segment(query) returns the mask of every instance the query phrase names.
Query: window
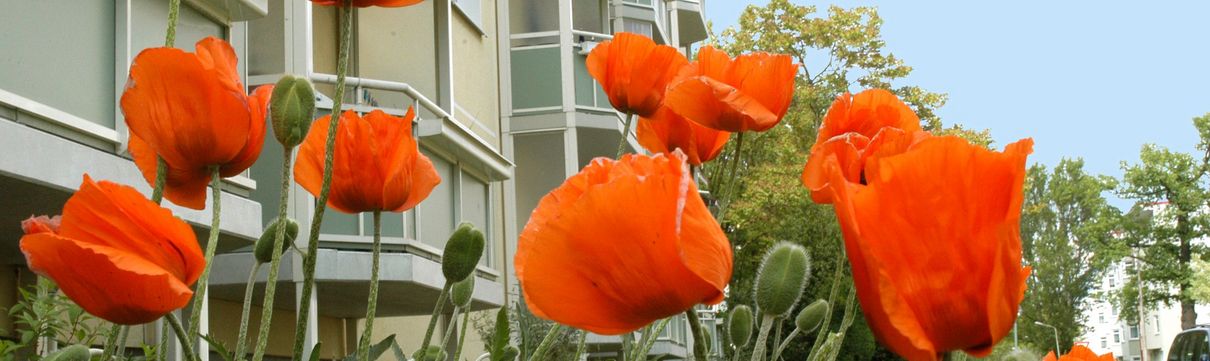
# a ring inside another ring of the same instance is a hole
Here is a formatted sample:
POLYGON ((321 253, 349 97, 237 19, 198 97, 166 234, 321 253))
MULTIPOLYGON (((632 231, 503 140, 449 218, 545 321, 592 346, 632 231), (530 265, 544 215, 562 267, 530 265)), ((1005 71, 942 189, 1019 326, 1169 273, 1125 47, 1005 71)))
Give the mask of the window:
POLYGON ((1129 326, 1128 330, 1129 336, 1131 340, 1138 339, 1139 337, 1139 328, 1137 324, 1129 326))
POLYGON ((573 26, 575 30, 585 31, 599 33, 605 33, 605 24, 607 23, 606 12, 604 9, 604 2, 597 0, 576 0, 573 4, 573 26))
POLYGON ((1105 322, 1105 314, 1104 312, 1100 312, 1098 318, 1098 322, 1103 323, 1105 322))
POLYGON ((1121 342, 1120 331, 1121 330, 1115 329, 1113 332, 1113 337, 1114 343, 1119 343, 1121 342))
POLYGON ((1100 340, 1100 347, 1103 348, 1107 348, 1108 346, 1106 337, 1101 337, 1100 340))
POLYGON ((643 35, 649 38, 654 38, 654 24, 647 21, 637 21, 626 19, 624 22, 624 31, 643 35))

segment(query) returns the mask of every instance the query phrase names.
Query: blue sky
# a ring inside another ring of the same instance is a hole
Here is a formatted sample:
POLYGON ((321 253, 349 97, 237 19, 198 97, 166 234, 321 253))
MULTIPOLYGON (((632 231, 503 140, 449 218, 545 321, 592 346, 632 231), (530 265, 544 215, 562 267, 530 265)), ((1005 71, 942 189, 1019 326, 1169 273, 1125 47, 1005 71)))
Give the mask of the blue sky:
MULTIPOLYGON (((993 4, 957 1, 851 1, 817 2, 791 0, 796 3, 817 5, 825 15, 827 6, 876 6, 884 21, 882 32, 888 49, 915 69, 905 82, 950 95, 949 103, 939 112, 946 124, 960 123, 975 129, 990 129, 998 147, 1024 137, 1033 137, 1036 143, 1031 161, 1051 165, 1063 158, 1083 157, 1090 172, 1121 177, 1121 161, 1137 162, 1139 149, 1146 143, 1157 143, 1182 152, 1195 152, 1197 136, 1190 119, 1210 111, 1210 2, 1154 2, 1124 5, 1085 1, 1018 1, 993 4)), ((715 31, 734 25, 742 9, 749 4, 765 5, 767 0, 714 0, 706 3, 707 18, 713 21, 715 31)), ((1115 206, 1128 207, 1130 202, 1114 199, 1115 206)))

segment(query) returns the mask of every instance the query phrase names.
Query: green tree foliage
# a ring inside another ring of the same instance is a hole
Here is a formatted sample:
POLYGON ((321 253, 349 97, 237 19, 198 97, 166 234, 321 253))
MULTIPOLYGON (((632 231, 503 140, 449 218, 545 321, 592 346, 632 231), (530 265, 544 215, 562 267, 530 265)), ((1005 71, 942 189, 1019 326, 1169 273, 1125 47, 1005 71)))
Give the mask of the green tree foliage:
POLYGON ((1061 345, 1071 345, 1083 331, 1085 321, 1081 307, 1100 280, 1100 275, 1113 259, 1108 253, 1101 251, 1113 243, 1112 234, 1120 217, 1118 210, 1107 202, 1103 194, 1116 188, 1116 180, 1110 177, 1090 175, 1085 172, 1083 159, 1063 159, 1051 171, 1042 165, 1034 165, 1029 169, 1022 213, 1021 231, 1024 262, 1033 268, 1025 297, 1021 307, 1018 331, 1022 341, 1034 345, 1037 349, 1048 350, 1054 347, 1054 332, 1049 328, 1038 326, 1033 322, 1042 322, 1057 327, 1061 345))
MULTIPOLYGON (((800 66, 793 105, 780 124, 767 132, 745 134, 740 162, 735 163, 737 141, 733 138, 721 157, 701 169, 707 181, 702 188, 721 200, 722 222, 735 249, 734 273, 729 290, 729 303, 753 305, 753 281, 760 262, 767 249, 780 240, 795 242, 807 247, 813 263, 813 271, 802 299, 827 299, 836 274, 843 285, 851 282, 843 254, 841 233, 831 206, 814 204, 798 180, 824 115, 838 94, 870 88, 887 88, 899 95, 919 114, 926 129, 962 136, 984 146, 992 143, 986 131, 974 131, 958 127, 944 128, 936 111, 946 102, 946 95, 927 91, 918 87, 898 85, 913 70, 886 49, 880 30, 882 20, 874 8, 860 7, 849 9, 833 6, 821 14, 815 6, 795 5, 786 0, 774 0, 763 6, 750 6, 743 11, 736 27, 727 29, 713 39, 714 45, 733 55, 757 51, 790 54, 800 66), (740 179, 731 180, 733 165, 740 179)), ((863 360, 884 357, 888 353, 876 347, 873 335, 860 317, 847 334, 840 359, 863 360)), ((815 335, 809 335, 792 344, 783 354, 784 359, 805 359, 815 335)), ((831 325, 834 330, 842 315, 846 285, 832 302, 835 308, 831 325)), ((793 322, 783 322, 783 335, 791 331, 793 322)))
MULTIPOLYGON (((1205 207, 1210 198, 1210 123, 1210 113, 1192 120, 1201 138, 1196 148, 1201 154, 1195 155, 1173 151, 1158 145, 1148 144, 1141 149, 1139 162, 1133 165, 1123 162, 1124 176, 1118 191, 1121 197, 1138 201, 1132 222, 1125 222, 1119 251, 1138 260, 1140 276, 1143 280, 1142 302, 1149 308, 1159 304, 1180 303, 1182 328, 1192 327, 1196 323, 1195 300, 1192 296, 1193 282, 1192 260, 1206 254, 1205 247, 1194 244, 1194 240, 1206 235, 1208 217, 1205 207)), ((1125 316, 1133 316, 1139 299, 1137 282, 1132 278, 1118 298, 1125 316)))

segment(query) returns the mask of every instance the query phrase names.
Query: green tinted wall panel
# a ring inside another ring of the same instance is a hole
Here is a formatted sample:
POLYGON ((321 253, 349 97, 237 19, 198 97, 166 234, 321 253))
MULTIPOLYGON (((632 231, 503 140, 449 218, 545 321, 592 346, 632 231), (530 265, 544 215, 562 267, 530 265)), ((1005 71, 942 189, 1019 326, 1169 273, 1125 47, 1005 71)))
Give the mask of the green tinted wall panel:
POLYGON ((546 48, 517 49, 512 51, 511 70, 514 109, 519 109, 561 106, 561 74, 558 47, 548 47, 546 48))
MULTIPOLYGON (((488 185, 484 182, 474 177, 468 173, 462 171, 460 189, 460 197, 462 221, 471 223, 479 230, 490 236, 491 234, 488 222, 489 218, 488 207, 489 203, 488 194, 488 185)), ((488 265, 491 258, 490 240, 488 243, 489 247, 485 249, 485 255, 480 259, 480 264, 484 265, 488 265)))
POLYGON ((327 234, 357 236, 360 235, 359 228, 358 219, 356 215, 352 215, 341 212, 329 207, 325 212, 323 222, 321 226, 321 234, 327 234))
MULTIPOLYGON (((398 212, 383 212, 381 217, 382 225, 381 229, 383 237, 404 237, 403 214, 398 212)), ((373 236, 373 216, 372 212, 362 213, 363 223, 363 234, 369 236, 373 236)))
POLYGON ((0 4, 0 17, 0 67, 0 89, 13 93, 112 129, 115 123, 115 3, 110 1, 48 0, 31 1, 23 0, 2 0, 0 4))
POLYGON ((457 177, 457 168, 444 158, 422 149, 423 153, 431 160, 441 181, 432 191, 429 196, 416 207, 419 220, 420 241, 438 249, 443 249, 445 244, 457 223, 453 216, 455 196, 457 177))
POLYGON ((573 54, 574 63, 573 65, 575 89, 576 104, 582 106, 596 106, 594 98, 594 95, 598 86, 587 69, 586 64, 586 55, 573 54))

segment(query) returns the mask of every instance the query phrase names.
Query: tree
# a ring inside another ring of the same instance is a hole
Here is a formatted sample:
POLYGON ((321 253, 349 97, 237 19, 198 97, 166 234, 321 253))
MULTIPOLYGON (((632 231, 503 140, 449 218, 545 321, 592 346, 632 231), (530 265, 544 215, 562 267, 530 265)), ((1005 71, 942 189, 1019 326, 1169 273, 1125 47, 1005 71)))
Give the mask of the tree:
MULTIPOLYGON (((882 21, 874 8, 862 7, 847 9, 833 6, 820 15, 815 6, 795 5, 786 0, 773 0, 765 6, 747 6, 735 27, 727 29, 711 42, 731 54, 761 51, 791 55, 800 66, 793 105, 781 123, 769 131, 746 135, 738 162, 736 156, 737 142, 733 140, 721 156, 701 169, 707 180, 703 187, 722 202, 722 223, 734 247, 734 272, 728 292, 728 304, 752 304, 752 286, 757 267, 765 251, 776 242, 786 240, 803 244, 811 254, 813 274, 805 292, 803 305, 815 299, 828 299, 837 276, 842 287, 833 301, 833 325, 838 324, 843 311, 845 295, 851 283, 839 228, 831 206, 814 204, 798 179, 823 117, 837 95, 853 90, 869 88, 888 88, 914 107, 926 129, 964 136, 979 144, 990 145, 988 133, 955 127, 944 129, 936 110, 946 102, 946 95, 927 91, 915 86, 893 86, 911 73, 911 67, 887 51, 880 32, 882 21), (737 179, 731 179, 732 167, 736 169, 737 179), (826 65, 812 69, 808 64, 822 64, 826 65)), ((858 311, 858 318, 847 333, 841 359, 863 360, 887 357, 887 353, 876 347, 872 335, 858 311)), ((804 359, 816 335, 810 335, 797 340, 783 355, 784 359, 804 359)), ((793 323, 785 322, 782 334, 789 333, 793 323)))
MULTIPOLYGON (((1140 204, 1136 213, 1150 213, 1152 217, 1132 217, 1140 221, 1128 222, 1122 238, 1123 253, 1138 260, 1142 280, 1144 306, 1175 303, 1180 303, 1182 329, 1196 325, 1195 300, 1192 296, 1192 261, 1196 256, 1205 254, 1205 248, 1194 244, 1193 240, 1205 236, 1208 218, 1205 206, 1210 197, 1210 114, 1195 118, 1193 122, 1201 137, 1197 149, 1202 153, 1198 159, 1192 154, 1176 152, 1154 144, 1144 145, 1140 153, 1140 161, 1136 164, 1123 163, 1124 174, 1122 184, 1118 191, 1123 198, 1136 200, 1140 204)), ((1133 279, 1118 297, 1125 313, 1135 310, 1133 302, 1137 302, 1137 285, 1133 279)))
POLYGON ((1071 345, 1082 332, 1085 321, 1082 308, 1106 267, 1114 258, 1102 250, 1110 246, 1120 212, 1101 195, 1116 188, 1116 180, 1111 177, 1089 175, 1084 170, 1084 162, 1080 159, 1063 159, 1050 172, 1044 165, 1034 165, 1029 169, 1022 213, 1021 232, 1024 261, 1033 268, 1026 294, 1021 307, 1018 331, 1026 342, 1044 350, 1053 348, 1055 335, 1051 329, 1034 326, 1034 322, 1042 322, 1057 327, 1060 345, 1071 345))

